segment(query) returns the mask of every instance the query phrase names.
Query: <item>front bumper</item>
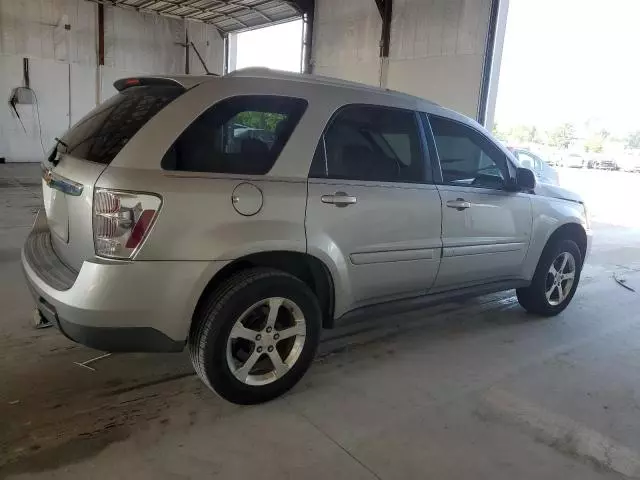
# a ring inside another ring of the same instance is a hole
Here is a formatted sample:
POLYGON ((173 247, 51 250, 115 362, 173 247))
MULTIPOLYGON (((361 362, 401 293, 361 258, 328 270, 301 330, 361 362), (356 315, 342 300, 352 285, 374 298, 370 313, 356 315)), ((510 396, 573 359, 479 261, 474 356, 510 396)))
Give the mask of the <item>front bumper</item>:
POLYGON ((52 281, 52 277, 60 277, 57 271, 62 263, 55 254, 46 261, 34 261, 32 249, 26 248, 35 234, 46 237, 47 227, 40 214, 22 252, 22 265, 29 286, 41 314, 60 329, 70 339, 96 349, 115 352, 167 352, 180 351, 184 348, 194 310, 201 293, 210 279, 227 262, 202 262, 196 261, 174 262, 150 261, 135 262, 125 261, 116 262, 97 259, 85 262, 69 286, 52 281))

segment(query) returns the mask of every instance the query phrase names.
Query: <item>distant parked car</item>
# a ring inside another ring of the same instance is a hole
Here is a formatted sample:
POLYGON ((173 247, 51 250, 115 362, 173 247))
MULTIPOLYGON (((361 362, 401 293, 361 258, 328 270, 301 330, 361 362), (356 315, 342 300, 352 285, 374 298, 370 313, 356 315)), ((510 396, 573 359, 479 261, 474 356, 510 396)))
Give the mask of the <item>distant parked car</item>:
POLYGON ((610 157, 603 157, 599 162, 598 168, 606 170, 619 170, 620 168, 617 161, 614 158, 610 157))
POLYGON ((559 152, 555 152, 549 155, 548 155, 546 159, 546 163, 550 166, 555 167, 559 167, 563 166, 562 160, 562 156, 559 152))
POLYGON ((586 162, 583 156, 577 153, 571 153, 564 157, 563 166, 571 168, 583 168, 586 162))
POLYGON ((633 155, 627 154, 621 156, 618 163, 619 168, 626 172, 640 172, 640 155, 633 155))
POLYGON ((599 168, 600 162, 602 155, 600 154, 590 154, 587 160, 587 165, 586 165, 588 169, 595 169, 599 168))
POLYGON ((536 177, 539 182, 554 185, 559 185, 559 176, 557 171, 552 166, 537 155, 530 151, 522 148, 508 147, 508 149, 512 152, 520 167, 529 169, 533 171, 536 177))

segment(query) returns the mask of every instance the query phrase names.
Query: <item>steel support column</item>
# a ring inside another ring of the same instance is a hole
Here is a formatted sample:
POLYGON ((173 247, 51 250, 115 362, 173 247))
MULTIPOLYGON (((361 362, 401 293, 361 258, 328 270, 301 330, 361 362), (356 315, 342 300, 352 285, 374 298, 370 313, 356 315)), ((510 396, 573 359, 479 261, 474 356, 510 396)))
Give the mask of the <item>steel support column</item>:
POLYGON ((391 30, 393 0, 375 0, 378 9, 382 20, 382 31, 380 45, 380 58, 388 58, 390 50, 391 30))
POLYGON ((302 63, 301 67, 303 73, 313 73, 313 60, 312 56, 313 38, 315 11, 315 0, 297 0, 295 3, 297 7, 302 14, 303 26, 302 51, 302 63))
POLYGON ((387 88, 387 81, 389 65, 389 60, 391 36, 392 8, 393 4, 392 0, 375 0, 379 12, 381 17, 382 23, 380 46, 380 67, 379 86, 383 88, 387 88))
POLYGON ((303 73, 307 73, 309 74, 313 73, 313 61, 312 57, 313 39, 314 11, 313 9, 303 15, 303 21, 304 34, 303 41, 303 63, 302 67, 303 73))
POLYGON ((98 65, 103 66, 105 63, 105 42, 104 11, 104 5, 100 3, 98 6, 98 65))
POLYGON ((480 124, 485 125, 487 120, 487 111, 489 99, 489 94, 495 45, 496 41, 496 34, 498 26, 498 14, 500 7, 501 0, 492 0, 490 14, 485 50, 482 78, 478 106, 477 120, 480 124))

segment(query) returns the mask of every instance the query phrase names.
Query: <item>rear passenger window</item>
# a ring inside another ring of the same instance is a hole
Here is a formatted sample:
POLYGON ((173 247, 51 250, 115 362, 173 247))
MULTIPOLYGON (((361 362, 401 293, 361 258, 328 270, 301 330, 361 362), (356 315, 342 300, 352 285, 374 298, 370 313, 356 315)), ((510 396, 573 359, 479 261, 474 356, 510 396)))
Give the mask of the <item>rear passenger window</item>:
POLYGON ((345 107, 336 115, 320 141, 310 173, 310 177, 370 181, 419 183, 425 181, 425 163, 415 113, 411 111, 371 106, 354 106, 345 107))
POLYGON ((190 125, 180 136, 162 160, 162 167, 167 170, 220 173, 245 174, 265 174, 271 169, 299 121, 307 105, 306 100, 276 96, 241 96, 224 100, 207 110, 190 125))

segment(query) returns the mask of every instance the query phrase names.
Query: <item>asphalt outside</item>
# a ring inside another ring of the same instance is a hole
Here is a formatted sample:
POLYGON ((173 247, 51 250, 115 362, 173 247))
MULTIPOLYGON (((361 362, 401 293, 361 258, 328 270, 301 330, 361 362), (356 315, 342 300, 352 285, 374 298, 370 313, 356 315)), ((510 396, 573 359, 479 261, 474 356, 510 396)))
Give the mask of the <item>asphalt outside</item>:
POLYGON ((640 478, 640 216, 630 217, 628 208, 640 187, 640 174, 583 170, 561 170, 561 181, 586 196, 594 219, 595 242, 572 306, 557 318, 541 319, 523 312, 511 291, 375 320, 363 320, 326 332, 319 357, 301 383, 285 396, 262 406, 240 407, 219 399, 196 378, 185 354, 119 354, 92 363, 93 370, 76 365, 102 354, 70 342, 53 329, 35 330, 31 327, 33 303, 21 274, 20 248, 41 203, 38 165, 0 165, 0 476, 4 479, 116 479, 259 478, 404 479, 445 478, 538 479, 640 478))

